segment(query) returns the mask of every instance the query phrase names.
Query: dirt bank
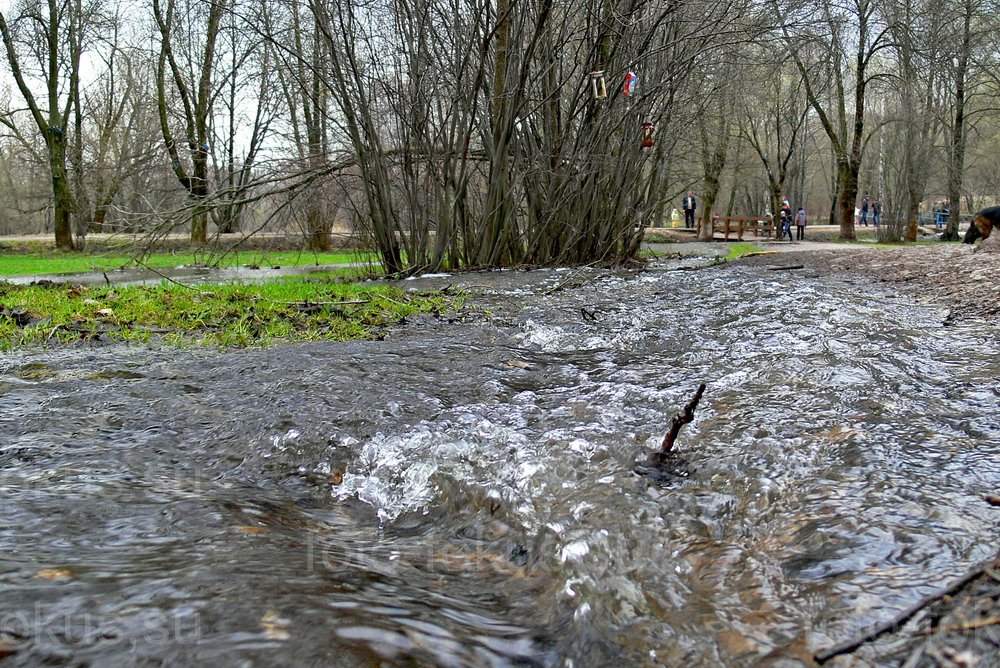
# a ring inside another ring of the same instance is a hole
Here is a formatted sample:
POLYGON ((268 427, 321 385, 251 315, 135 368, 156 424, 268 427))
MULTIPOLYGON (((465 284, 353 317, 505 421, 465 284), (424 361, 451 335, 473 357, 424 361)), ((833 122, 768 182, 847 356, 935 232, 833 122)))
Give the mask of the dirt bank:
POLYGON ((924 299, 939 301, 951 309, 948 321, 975 318, 995 320, 1000 313, 1000 292, 995 287, 1000 274, 1000 254, 979 252, 971 246, 960 244, 939 244, 895 248, 877 247, 850 247, 838 246, 825 250, 796 251, 788 250, 780 253, 751 256, 735 260, 737 264, 752 266, 780 266, 803 265, 802 271, 811 275, 843 275, 892 285, 924 299))

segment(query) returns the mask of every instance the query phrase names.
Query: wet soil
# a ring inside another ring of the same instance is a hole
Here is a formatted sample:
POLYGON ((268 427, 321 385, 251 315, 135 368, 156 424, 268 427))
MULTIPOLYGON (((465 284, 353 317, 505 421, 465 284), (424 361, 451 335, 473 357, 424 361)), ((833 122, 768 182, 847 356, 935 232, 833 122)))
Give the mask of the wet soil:
POLYGON ((791 248, 780 253, 744 257, 734 262, 742 266, 772 268, 802 265, 802 269, 790 274, 802 277, 837 276, 861 286, 868 284, 883 284, 911 295, 924 302, 942 304, 951 310, 944 318, 945 324, 965 319, 984 319, 995 324, 1000 313, 1000 290, 997 286, 1000 279, 1000 254, 983 252, 963 243, 893 248, 858 248, 838 246, 825 250, 796 251, 791 248))

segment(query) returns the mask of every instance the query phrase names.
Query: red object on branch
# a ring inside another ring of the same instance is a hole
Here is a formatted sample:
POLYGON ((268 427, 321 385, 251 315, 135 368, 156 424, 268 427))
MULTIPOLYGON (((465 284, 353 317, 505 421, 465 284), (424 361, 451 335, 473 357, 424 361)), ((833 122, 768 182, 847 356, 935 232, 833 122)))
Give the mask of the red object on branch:
POLYGON ((623 96, 630 96, 634 95, 638 79, 638 76, 633 72, 630 71, 626 74, 623 89, 623 96))
POLYGON ((650 148, 654 146, 654 141, 653 137, 654 131, 654 127, 648 115, 642 123, 642 148, 650 148))

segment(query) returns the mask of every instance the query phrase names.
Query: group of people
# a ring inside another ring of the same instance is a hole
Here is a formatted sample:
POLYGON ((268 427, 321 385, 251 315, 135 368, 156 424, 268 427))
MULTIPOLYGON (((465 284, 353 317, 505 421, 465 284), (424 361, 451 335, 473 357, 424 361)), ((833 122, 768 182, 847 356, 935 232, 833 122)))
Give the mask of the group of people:
POLYGON ((933 207, 935 229, 939 230, 946 224, 950 214, 950 201, 942 199, 936 202, 933 207))
POLYGON ((873 224, 877 229, 880 225, 882 210, 882 202, 877 198, 872 202, 869 197, 868 192, 864 193, 860 208, 858 220, 862 224, 867 227, 869 212, 871 215, 873 224))
POLYGON ((804 234, 807 221, 807 217, 804 207, 799 207, 793 216, 792 208, 787 197, 783 196, 780 211, 781 233, 779 238, 783 239, 786 233, 789 241, 793 241, 791 229, 793 222, 796 229, 796 240, 804 240, 804 234))
MULTIPOLYGON (((796 228, 796 239, 804 240, 805 228, 807 224, 807 217, 804 207, 799 207, 797 211, 793 214, 791 206, 786 196, 782 196, 782 201, 779 215, 780 233, 779 238, 783 238, 787 234, 789 241, 793 241, 791 229, 793 223, 796 228)), ((697 207, 697 199, 693 191, 689 191, 682 201, 682 207, 684 214, 686 228, 691 229, 696 228, 695 215, 697 207)))

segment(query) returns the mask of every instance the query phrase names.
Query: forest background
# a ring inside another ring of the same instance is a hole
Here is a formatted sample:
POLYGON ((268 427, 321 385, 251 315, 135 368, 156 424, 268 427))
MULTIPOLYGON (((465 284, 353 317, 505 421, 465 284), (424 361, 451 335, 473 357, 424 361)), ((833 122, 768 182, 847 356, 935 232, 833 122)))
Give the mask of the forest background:
POLYGON ((782 196, 855 239, 854 210, 865 191, 883 203, 882 241, 916 240, 918 219, 942 198, 951 204, 946 237, 957 238, 961 215, 998 202, 1000 174, 1000 9, 994 0, 584 0, 153 0, 17 0, 0 4, 0 27, 5 51, 0 108, 0 235, 51 233, 60 249, 83 249, 91 232, 114 232, 154 239, 182 232, 199 248, 221 233, 294 235, 311 250, 327 250, 338 232, 349 232, 378 252, 385 271, 408 273, 446 268, 629 260, 637 253, 644 229, 665 223, 687 189, 697 190, 701 213, 756 215, 777 210, 782 196))

